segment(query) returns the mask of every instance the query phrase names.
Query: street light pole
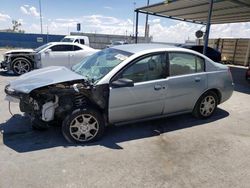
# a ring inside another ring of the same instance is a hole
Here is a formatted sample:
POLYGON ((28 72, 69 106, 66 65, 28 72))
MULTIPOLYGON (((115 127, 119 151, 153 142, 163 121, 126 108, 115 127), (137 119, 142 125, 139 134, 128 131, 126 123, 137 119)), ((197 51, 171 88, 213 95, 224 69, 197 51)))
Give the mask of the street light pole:
MULTIPOLYGON (((135 27, 134 29, 135 25, 134 23, 135 21, 135 13, 134 11, 133 17, 133 35, 134 37, 135 29, 135 27)), ((133 4, 134 6, 134 10, 135 10, 136 3, 135 0, 133 4)))
MULTIPOLYGON (((148 26, 148 14, 146 14, 146 18, 145 27, 145 38, 147 38, 148 34, 149 31, 147 30, 149 29, 148 26)), ((147 7, 149 4, 149 0, 147 0, 147 7)))
POLYGON ((43 30, 42 19, 42 11, 41 4, 41 0, 39 0, 39 4, 40 14, 40 20, 41 30, 41 34, 43 34, 43 30))

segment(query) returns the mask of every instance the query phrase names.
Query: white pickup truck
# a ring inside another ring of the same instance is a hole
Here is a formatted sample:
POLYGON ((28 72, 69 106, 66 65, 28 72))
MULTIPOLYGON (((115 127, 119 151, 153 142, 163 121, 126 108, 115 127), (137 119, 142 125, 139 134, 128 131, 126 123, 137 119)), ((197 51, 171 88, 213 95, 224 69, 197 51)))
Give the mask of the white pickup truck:
POLYGON ((69 42, 82 44, 88 46, 90 45, 89 40, 90 39, 86 36, 80 36, 68 35, 70 36, 66 36, 60 41, 63 42, 69 42))

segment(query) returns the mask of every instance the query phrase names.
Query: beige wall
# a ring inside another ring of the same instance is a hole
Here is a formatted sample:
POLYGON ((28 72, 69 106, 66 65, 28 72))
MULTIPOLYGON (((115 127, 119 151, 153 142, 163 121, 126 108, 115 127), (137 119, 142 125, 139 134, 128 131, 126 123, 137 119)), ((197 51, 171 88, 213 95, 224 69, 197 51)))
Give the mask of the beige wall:
MULTIPOLYGON (((228 39, 209 39, 209 46, 215 49, 218 49, 222 54, 222 60, 227 62, 230 63, 237 65, 249 66, 250 62, 250 39, 230 39, 226 38, 228 39)), ((203 44, 203 40, 199 39, 197 41, 198 44, 203 44)))

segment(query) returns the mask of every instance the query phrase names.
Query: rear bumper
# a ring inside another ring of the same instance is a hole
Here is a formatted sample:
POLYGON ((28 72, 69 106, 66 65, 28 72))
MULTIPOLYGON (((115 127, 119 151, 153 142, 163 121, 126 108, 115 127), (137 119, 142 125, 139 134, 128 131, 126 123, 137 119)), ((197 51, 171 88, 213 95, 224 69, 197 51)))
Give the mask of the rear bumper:
POLYGON ((222 94, 221 92, 222 96, 220 104, 221 103, 222 103, 226 101, 230 98, 231 98, 232 95, 234 90, 234 83, 231 83, 231 84, 224 88, 222 94))

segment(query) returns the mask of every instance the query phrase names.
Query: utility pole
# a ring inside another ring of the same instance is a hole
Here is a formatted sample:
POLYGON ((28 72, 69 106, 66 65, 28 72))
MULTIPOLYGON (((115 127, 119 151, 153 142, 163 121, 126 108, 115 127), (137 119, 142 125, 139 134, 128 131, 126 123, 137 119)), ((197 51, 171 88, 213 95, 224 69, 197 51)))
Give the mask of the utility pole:
MULTIPOLYGON (((135 13, 134 11, 133 17, 133 36, 135 32, 134 26, 135 28, 135 23, 134 25, 135 19, 135 13)), ((133 4, 134 6, 134 10, 135 10, 136 3, 135 0, 133 4)))
POLYGON ((43 34, 43 30, 42 19, 42 11, 41 4, 41 0, 39 0, 39 4, 40 14, 40 20, 41 30, 41 34, 43 34))
MULTIPOLYGON (((148 31, 149 33, 148 29, 149 31, 148 22, 148 14, 146 14, 146 18, 145 27, 145 38, 149 37, 148 36, 148 31)), ((147 0, 147 7, 149 4, 149 0, 147 0)))

